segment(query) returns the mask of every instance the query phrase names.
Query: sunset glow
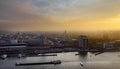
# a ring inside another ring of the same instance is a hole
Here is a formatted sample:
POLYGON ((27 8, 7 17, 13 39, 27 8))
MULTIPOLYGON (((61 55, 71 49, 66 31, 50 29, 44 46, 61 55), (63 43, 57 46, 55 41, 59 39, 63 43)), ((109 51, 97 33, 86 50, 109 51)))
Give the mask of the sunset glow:
POLYGON ((56 30, 62 31, 66 30, 73 31, 84 31, 105 30, 120 30, 120 0, 0 0, 0 30, 4 30, 21 31, 58 31, 56 30))

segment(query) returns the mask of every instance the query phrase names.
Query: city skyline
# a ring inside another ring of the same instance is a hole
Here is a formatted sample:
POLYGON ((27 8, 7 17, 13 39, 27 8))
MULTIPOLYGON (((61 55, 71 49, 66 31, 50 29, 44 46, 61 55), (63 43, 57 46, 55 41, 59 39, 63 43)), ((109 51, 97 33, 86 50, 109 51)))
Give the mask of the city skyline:
POLYGON ((119 8, 120 4, 120 0, 1 0, 0 3, 0 30, 4 30, 19 31, 57 31, 57 30, 61 31, 65 30, 74 31, 86 31, 107 30, 120 30, 120 26, 119 28, 120 22, 120 10, 119 8))

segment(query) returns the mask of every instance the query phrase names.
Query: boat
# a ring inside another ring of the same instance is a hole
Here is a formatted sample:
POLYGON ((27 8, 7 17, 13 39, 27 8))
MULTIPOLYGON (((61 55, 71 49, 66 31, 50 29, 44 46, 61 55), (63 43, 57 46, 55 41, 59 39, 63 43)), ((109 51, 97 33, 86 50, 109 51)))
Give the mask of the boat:
POLYGON ((1 57, 2 59, 6 59, 7 58, 7 54, 3 54, 1 57))
POLYGON ((38 54, 38 56, 57 56, 57 54, 38 54))
POLYGON ((50 61, 54 64, 61 64, 61 60, 57 60, 55 61, 50 61))
POLYGON ((80 65, 83 67, 83 63, 81 61, 80 65))
POLYGON ((32 63, 17 63, 14 65, 19 66, 33 65, 41 65, 52 64, 56 65, 57 64, 61 64, 62 63, 61 60, 54 60, 56 61, 44 62, 32 63))

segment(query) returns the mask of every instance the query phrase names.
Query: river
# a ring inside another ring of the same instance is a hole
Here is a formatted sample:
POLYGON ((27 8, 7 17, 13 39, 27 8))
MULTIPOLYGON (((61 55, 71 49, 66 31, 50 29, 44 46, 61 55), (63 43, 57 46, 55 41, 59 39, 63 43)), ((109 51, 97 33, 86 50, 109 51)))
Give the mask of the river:
POLYGON ((0 60, 0 69, 120 69, 120 52, 107 52, 100 54, 96 56, 94 55, 96 54, 88 52, 85 56, 85 54, 83 55, 74 55, 78 53, 76 52, 67 52, 65 53, 57 53, 57 56, 37 57, 25 57, 20 59, 18 58, 8 58, 4 60, 0 60), (61 60, 62 62, 61 64, 57 65, 39 65, 23 66, 15 66, 15 63, 18 62, 29 62, 27 63, 36 62, 43 62, 50 61, 53 60, 61 60), (80 63, 83 63, 83 66, 80 65, 80 63))

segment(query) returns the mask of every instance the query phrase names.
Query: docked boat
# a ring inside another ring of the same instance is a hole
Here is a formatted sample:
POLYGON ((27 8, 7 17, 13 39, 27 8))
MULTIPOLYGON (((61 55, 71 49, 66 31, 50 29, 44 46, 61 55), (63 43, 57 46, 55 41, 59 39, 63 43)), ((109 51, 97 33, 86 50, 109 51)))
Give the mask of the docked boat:
POLYGON ((38 56, 57 56, 57 54, 38 54, 38 56))
POLYGON ((19 66, 33 65, 41 65, 52 64, 56 65, 57 64, 61 64, 62 63, 61 60, 54 60, 56 61, 44 62, 32 63, 17 63, 14 65, 19 66))

